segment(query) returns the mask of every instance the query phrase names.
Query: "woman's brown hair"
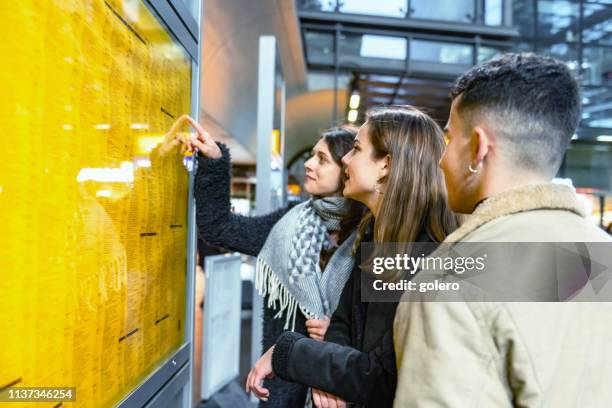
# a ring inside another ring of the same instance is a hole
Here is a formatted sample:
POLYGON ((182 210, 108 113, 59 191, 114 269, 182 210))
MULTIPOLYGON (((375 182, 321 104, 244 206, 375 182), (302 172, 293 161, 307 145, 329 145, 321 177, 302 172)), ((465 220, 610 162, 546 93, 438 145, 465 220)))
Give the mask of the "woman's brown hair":
MULTIPOLYGON (((380 158, 390 155, 390 173, 381 182, 383 191, 373 229, 373 242, 378 243, 398 243, 398 248, 409 255, 411 248, 410 243, 415 242, 422 229, 435 241, 440 242, 459 226, 459 217, 450 210, 447 204, 447 195, 442 172, 438 164, 445 147, 443 131, 431 117, 416 108, 408 106, 382 108, 368 112, 365 123, 376 158, 380 158)), ((373 215, 368 212, 360 224, 357 245, 361 241, 373 215)))
MULTIPOLYGON (((342 168, 341 177, 339 190, 342 191, 346 180, 346 176, 342 162, 342 157, 351 150, 358 131, 358 127, 351 125, 341 125, 343 126, 332 127, 322 132, 320 138, 325 141, 332 157, 332 160, 342 168)), ((342 221, 340 230, 338 236, 338 242, 342 242, 352 234, 356 229, 366 211, 366 206, 354 200, 348 199, 349 209, 342 221)))

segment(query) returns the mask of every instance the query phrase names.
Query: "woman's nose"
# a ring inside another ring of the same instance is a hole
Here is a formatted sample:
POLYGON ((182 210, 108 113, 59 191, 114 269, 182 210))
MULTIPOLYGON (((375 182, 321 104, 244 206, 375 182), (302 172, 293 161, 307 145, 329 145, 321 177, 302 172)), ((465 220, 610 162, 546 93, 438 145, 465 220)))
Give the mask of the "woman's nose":
POLYGON ((341 161, 345 166, 348 165, 349 160, 350 152, 347 153, 342 157, 341 161))
POLYGON ((312 171, 312 158, 304 162, 304 166, 305 170, 310 171, 312 171))

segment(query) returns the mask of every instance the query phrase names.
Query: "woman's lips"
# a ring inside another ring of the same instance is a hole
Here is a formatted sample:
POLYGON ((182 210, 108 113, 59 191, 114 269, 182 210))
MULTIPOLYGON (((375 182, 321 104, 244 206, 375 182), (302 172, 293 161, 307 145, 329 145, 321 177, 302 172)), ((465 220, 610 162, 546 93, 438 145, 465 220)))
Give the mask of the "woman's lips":
POLYGON ((305 178, 313 181, 316 180, 312 177, 308 175, 304 176, 307 177, 305 178))

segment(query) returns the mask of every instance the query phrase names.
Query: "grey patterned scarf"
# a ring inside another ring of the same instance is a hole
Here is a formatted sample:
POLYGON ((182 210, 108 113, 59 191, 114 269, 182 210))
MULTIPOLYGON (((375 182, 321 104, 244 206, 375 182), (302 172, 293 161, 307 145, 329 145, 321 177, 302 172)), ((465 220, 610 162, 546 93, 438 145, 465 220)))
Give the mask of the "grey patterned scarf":
POLYGON ((329 197, 315 200, 309 200, 294 207, 275 224, 257 258, 255 286, 260 294, 268 297, 267 306, 278 311, 274 318, 279 318, 286 313, 285 330, 295 328, 295 318, 298 307, 307 319, 321 319, 325 316, 331 316, 338 304, 340 295, 353 267, 352 246, 356 236, 355 232, 338 247, 322 272, 319 265, 321 249, 331 247, 329 231, 339 231, 342 219, 349 209, 348 201, 341 197, 329 197))

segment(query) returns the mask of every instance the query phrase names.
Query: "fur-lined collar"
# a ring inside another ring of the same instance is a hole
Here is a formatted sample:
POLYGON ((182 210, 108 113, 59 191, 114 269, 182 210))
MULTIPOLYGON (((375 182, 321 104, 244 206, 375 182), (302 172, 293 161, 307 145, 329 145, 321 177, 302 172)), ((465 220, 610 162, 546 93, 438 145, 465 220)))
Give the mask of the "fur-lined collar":
POLYGON ((456 242, 461 240, 467 235, 481 226, 497 218, 516 213, 544 209, 563 210, 573 212, 580 216, 585 217, 584 207, 577 201, 575 192, 569 187, 561 184, 545 183, 525 186, 506 191, 483 201, 459 228, 446 238, 444 242, 456 242))

